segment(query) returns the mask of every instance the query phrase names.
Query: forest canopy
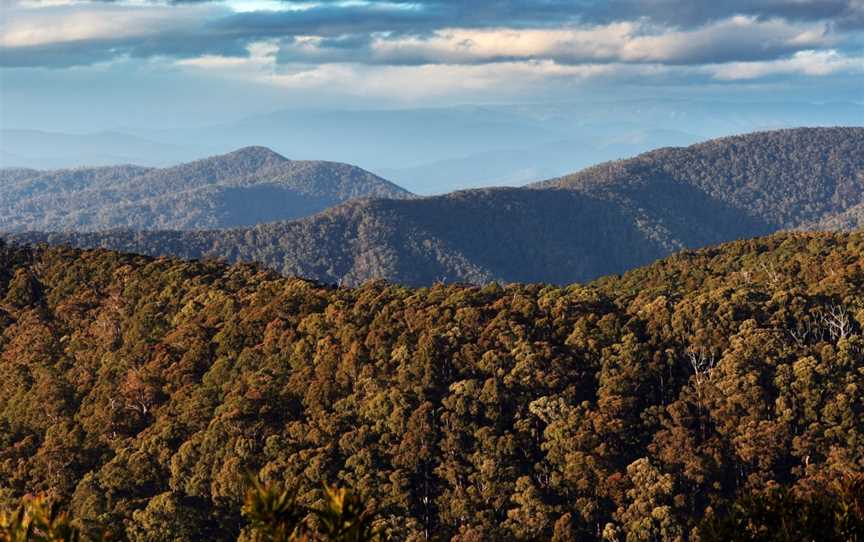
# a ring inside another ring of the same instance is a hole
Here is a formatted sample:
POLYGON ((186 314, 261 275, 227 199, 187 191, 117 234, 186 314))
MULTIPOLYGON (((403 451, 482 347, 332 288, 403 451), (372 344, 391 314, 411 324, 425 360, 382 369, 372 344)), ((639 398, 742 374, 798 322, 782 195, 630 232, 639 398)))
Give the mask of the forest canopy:
POLYGON ((724 528, 714 517, 742 518, 741 499, 769 499, 781 487, 795 503, 832 490, 837 480, 864 471, 864 334, 864 234, 787 233, 680 254, 637 270, 584 285, 442 285, 413 289, 379 281, 344 289, 277 275, 262 268, 54 247, 0 249, 0 507, 13 508, 26 493, 41 493, 61 504, 88 534, 110 524, 121 541, 236 540, 244 528, 243 499, 250 473, 285 488, 304 507, 321 506, 327 486, 349 487, 376 512, 375 529, 391 540, 691 540, 703 525, 724 528))

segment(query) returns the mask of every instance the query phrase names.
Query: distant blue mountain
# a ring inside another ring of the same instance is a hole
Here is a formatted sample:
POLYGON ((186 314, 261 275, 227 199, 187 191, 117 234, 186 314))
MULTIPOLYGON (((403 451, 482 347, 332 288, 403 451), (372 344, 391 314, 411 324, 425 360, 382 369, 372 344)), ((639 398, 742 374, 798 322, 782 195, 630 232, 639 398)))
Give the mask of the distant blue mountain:
POLYGON ((391 179, 415 193, 431 194, 469 187, 522 184, 663 146, 691 144, 695 141, 748 132, 798 126, 864 126, 864 105, 854 103, 758 102, 748 103, 715 101, 646 99, 633 101, 585 101, 544 104, 524 104, 383 110, 340 110, 300 109, 284 110, 212 126, 162 130, 123 129, 124 133, 78 135, 10 130, 0 131, 0 164, 7 166, 50 168, 123 163, 162 166, 251 145, 261 145, 288 156, 353 163, 391 179))

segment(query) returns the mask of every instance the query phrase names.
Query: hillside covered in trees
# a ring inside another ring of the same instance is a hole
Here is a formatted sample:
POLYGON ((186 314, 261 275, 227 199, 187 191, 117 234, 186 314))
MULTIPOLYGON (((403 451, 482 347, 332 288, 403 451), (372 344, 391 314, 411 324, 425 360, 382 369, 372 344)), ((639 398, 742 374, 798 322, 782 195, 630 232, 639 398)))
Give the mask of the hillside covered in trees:
POLYGON ((280 276, 253 265, 233 266, 64 248, 1 248, 0 253, 0 506, 11 506, 26 492, 47 492, 90 530, 110 524, 121 541, 235 540, 244 526, 240 510, 249 473, 286 485, 305 507, 322 503, 324 483, 352 488, 377 511, 376 527, 391 540, 683 540, 696 535, 702 518, 728 513, 736 499, 782 487, 799 496, 825 494, 837 479, 864 471, 864 332, 864 234, 786 233, 677 255, 622 275, 583 285, 441 285, 413 289, 378 281, 351 290, 280 276))
POLYGON ((570 283, 623 272, 679 250, 772 233, 779 230, 812 227, 864 204, 864 128, 803 128, 725 138, 685 148, 660 149, 631 159, 603 164, 574 175, 518 189, 487 189, 457 192, 439 197, 403 200, 369 200, 350 202, 302 220, 267 224, 226 231, 179 232, 175 231, 137 232, 122 230, 92 234, 27 233, 15 238, 25 242, 43 241, 87 247, 100 247, 148 254, 258 262, 287 275, 298 275, 331 283, 357 284, 375 277, 410 285, 428 285, 435 281, 486 283, 492 281, 570 283))
POLYGON ((44 171, 17 168, 0 170, 0 231, 57 230, 94 231, 116 228, 182 230, 247 226, 272 221, 305 217, 351 199, 361 197, 403 198, 411 196, 408 192, 391 183, 357 167, 334 162, 289 160, 264 147, 247 147, 228 154, 161 169, 121 166, 44 171))
POLYGON ((804 128, 755 133, 718 139, 684 148, 667 148, 649 152, 628 160, 605 163, 569 176, 533 184, 537 188, 557 187, 618 198, 630 207, 651 209, 652 200, 668 201, 673 190, 693 190, 771 229, 787 229, 843 212, 864 200, 864 128, 804 128))

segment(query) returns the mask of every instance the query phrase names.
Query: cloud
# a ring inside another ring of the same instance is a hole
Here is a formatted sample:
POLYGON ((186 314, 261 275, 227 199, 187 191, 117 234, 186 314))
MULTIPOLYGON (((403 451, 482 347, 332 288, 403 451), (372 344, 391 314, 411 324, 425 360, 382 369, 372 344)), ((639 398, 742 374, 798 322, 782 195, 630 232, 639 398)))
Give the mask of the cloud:
POLYGON ((706 71, 712 74, 715 79, 727 81, 749 80, 771 76, 786 75, 824 76, 842 72, 864 74, 864 56, 850 57, 845 56, 834 50, 824 51, 811 51, 798 51, 790 58, 772 61, 752 62, 736 62, 707 67, 706 71))
MULTIPOLYGON (((364 27, 373 23, 369 20, 385 12, 399 12, 419 16, 421 21, 429 21, 432 29, 451 25, 457 20, 467 26, 500 26, 529 27, 545 24, 553 26, 564 23, 577 22, 592 24, 605 24, 626 20, 645 19, 655 23, 686 28, 691 28, 738 15, 751 16, 763 19, 781 18, 792 21, 809 21, 830 20, 849 23, 861 22, 862 0, 403 0, 222 0, 227 4, 280 4, 284 10, 302 11, 315 14, 309 21, 321 23, 327 18, 334 22, 352 18, 364 27)), ((203 3, 211 0, 170 0, 171 4, 203 3)), ((76 0, 28 0, 33 3, 67 2, 76 0)), ((141 0, 158 4, 165 0, 141 0)), ((108 3, 119 3, 123 0, 104 0, 108 3)), ((5 3, 17 0, 0 0, 5 3)))
POLYGON ((746 16, 736 16, 697 29, 636 36, 624 46, 622 56, 629 61, 652 61, 679 64, 688 64, 776 58, 804 48, 827 46, 834 43, 836 38, 831 36, 824 24, 792 24, 781 19, 761 20, 746 16))
POLYGON ((611 0, 607 2, 588 1, 579 3, 585 10, 585 18, 597 22, 618 20, 622 13, 627 13, 629 17, 646 18, 655 23, 690 28, 740 15, 754 17, 761 20, 780 19, 791 21, 819 21, 830 20, 841 21, 855 17, 860 5, 860 0, 611 0))
POLYGON ((3 23, 0 38, 0 46, 7 48, 21 48, 63 44, 73 42, 90 41, 101 42, 122 41, 132 38, 140 38, 158 34, 168 34, 179 31, 186 31, 201 17, 213 11, 210 7, 185 7, 180 10, 170 6, 132 5, 90 5, 81 10, 81 4, 53 4, 40 9, 20 9, 12 16, 7 15, 3 23))
POLYGON ((275 57, 279 46, 272 42, 265 42, 251 43, 247 48, 248 56, 234 56, 204 55, 199 57, 180 60, 177 65, 196 68, 211 71, 222 71, 228 73, 240 70, 250 73, 257 74, 263 70, 270 71, 275 67, 275 57))
POLYGON ((647 76, 657 76, 667 72, 667 67, 657 64, 584 63, 571 65, 561 64, 549 59, 503 61, 494 63, 449 64, 432 63, 420 64, 376 64, 344 62, 311 63, 307 62, 283 64, 277 61, 278 45, 274 40, 251 44, 248 57, 207 56, 177 61, 177 65, 211 77, 215 75, 230 79, 247 81, 292 91, 313 91, 361 97, 394 98, 404 101, 415 101, 429 98, 493 92, 499 95, 511 95, 515 97, 527 92, 542 93, 543 87, 552 83, 557 87, 574 86, 586 81, 631 79, 647 76))
POLYGON ((853 29, 863 20, 864 0, 698 0, 412 0, 297 1, 285 0, 226 0, 222 2, 181 2, 137 0, 106 2, 83 0, 2 0, 5 16, 0 22, 0 66, 68 67, 128 58, 186 59, 180 66, 243 65, 242 59, 251 60, 250 45, 266 42, 275 50, 270 56, 283 65, 304 65, 304 73, 326 64, 405 67, 431 65, 469 66, 492 65, 545 64, 559 66, 591 66, 605 64, 689 66, 780 61, 806 51, 836 51, 842 55, 861 46, 861 35, 853 29))
MULTIPOLYGON (((708 64, 671 63, 656 61, 633 62, 612 60, 566 64, 547 58, 520 58, 493 62, 477 61, 418 63, 384 61, 376 63, 362 62, 311 62, 307 56, 300 62, 286 63, 277 39, 250 45, 248 57, 239 58, 209 56, 179 61, 179 65, 210 77, 215 76, 283 89, 293 94, 313 92, 317 96, 325 95, 369 99, 387 98, 405 102, 419 102, 435 98, 455 98, 461 96, 494 96, 499 99, 529 95, 535 96, 550 92, 560 95, 569 89, 606 88, 622 85, 680 87, 747 82, 764 78, 803 78, 856 75, 864 72, 864 57, 845 55, 837 50, 819 51, 813 50, 799 51, 779 59, 760 61, 725 62, 708 64)), ((545 34, 526 41, 517 41, 510 51, 513 56, 546 49, 554 40, 545 34)), ((651 55, 662 58, 662 48, 651 55)), ((318 40, 299 40, 314 43, 318 40)))
POLYGON ((607 77, 616 78, 648 73, 663 68, 654 66, 625 66, 606 64, 561 65, 551 61, 526 61, 465 65, 428 64, 424 65, 377 65, 334 63, 315 65, 304 64, 278 65, 260 57, 246 59, 210 58, 180 61, 184 66, 194 68, 211 75, 215 72, 224 76, 276 87, 291 91, 311 91, 366 98, 387 98, 407 102, 414 102, 434 98, 490 94, 517 97, 526 93, 540 94, 551 84, 557 87, 573 86, 581 82, 607 77))
POLYGON ((429 64, 473 64, 530 60, 551 60, 561 64, 576 64, 600 62, 690 64, 779 58, 799 50, 830 46, 834 41, 823 24, 792 24, 781 20, 759 21, 751 17, 739 16, 695 30, 677 31, 647 26, 641 23, 626 22, 590 27, 547 29, 542 28, 528 29, 499 28, 493 29, 443 29, 425 36, 376 34, 330 39, 313 36, 294 38, 283 43, 278 58, 281 63, 304 62, 317 63, 340 62, 356 62, 370 64, 412 65, 429 64))
POLYGON ((207 22, 230 15, 231 11, 225 6, 213 3, 177 6, 144 4, 111 4, 91 2, 53 2, 49 4, 40 3, 36 5, 18 3, 5 9, 5 16, 0 21, 0 65, 8 67, 25 66, 63 67, 89 64, 127 57, 147 58, 156 56, 187 57, 205 54, 246 55, 246 40, 217 37, 206 29, 207 22))

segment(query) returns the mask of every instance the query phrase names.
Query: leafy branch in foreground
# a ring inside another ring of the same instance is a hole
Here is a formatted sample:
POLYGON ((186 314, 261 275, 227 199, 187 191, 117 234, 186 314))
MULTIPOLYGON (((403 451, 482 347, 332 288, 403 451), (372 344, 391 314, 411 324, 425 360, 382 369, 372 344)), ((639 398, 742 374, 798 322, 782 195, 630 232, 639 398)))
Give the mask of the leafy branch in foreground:
POLYGON ((51 504, 45 495, 25 497, 14 511, 8 511, 0 512, 0 542, 79 542, 81 538, 81 531, 73 523, 68 513, 60 510, 57 503, 51 504))
POLYGON ((252 539, 256 542, 305 542, 309 541, 346 542, 370 542, 379 538, 373 526, 374 514, 357 494, 343 488, 324 487, 325 503, 321 509, 307 508, 298 504, 295 496, 288 491, 271 484, 265 485, 253 478, 252 485, 246 494, 242 514, 249 521, 252 539))

